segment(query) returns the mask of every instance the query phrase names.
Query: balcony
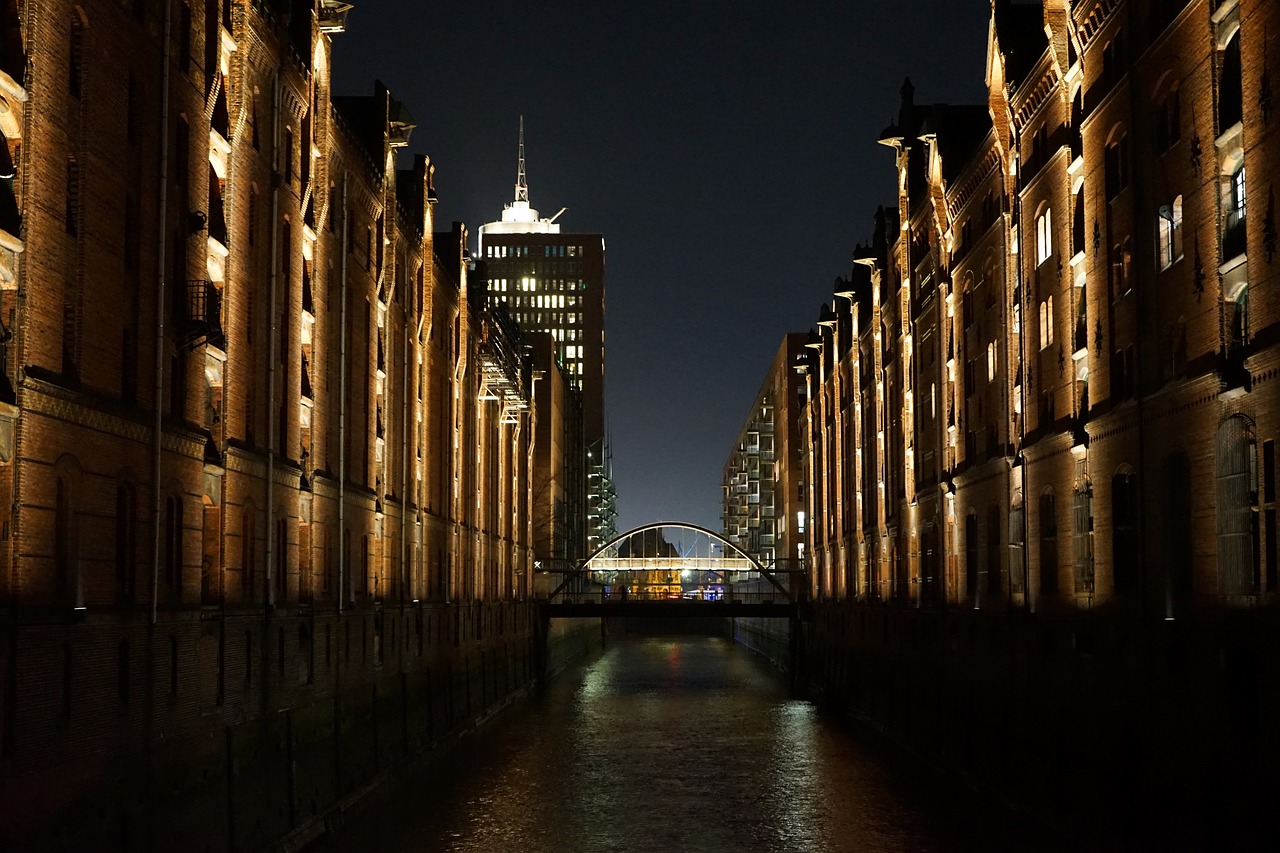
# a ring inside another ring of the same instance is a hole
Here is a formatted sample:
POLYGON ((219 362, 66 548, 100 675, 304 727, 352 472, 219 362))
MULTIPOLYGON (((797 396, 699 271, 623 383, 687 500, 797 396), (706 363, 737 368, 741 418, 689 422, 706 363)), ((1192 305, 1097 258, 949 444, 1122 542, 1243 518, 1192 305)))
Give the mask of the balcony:
POLYGON ((321 33, 333 34, 345 32, 345 26, 347 14, 353 8, 352 4, 340 2, 336 0, 321 0, 318 12, 318 25, 321 33))
POLYGON ((1222 260, 1224 264, 1245 253, 1247 246, 1246 219, 1241 216, 1225 230, 1222 240, 1222 260))
POLYGON ((194 347, 203 342, 224 350, 227 344, 221 326, 221 292, 213 282, 204 279, 188 280, 186 290, 185 311, 181 324, 184 345, 194 347))

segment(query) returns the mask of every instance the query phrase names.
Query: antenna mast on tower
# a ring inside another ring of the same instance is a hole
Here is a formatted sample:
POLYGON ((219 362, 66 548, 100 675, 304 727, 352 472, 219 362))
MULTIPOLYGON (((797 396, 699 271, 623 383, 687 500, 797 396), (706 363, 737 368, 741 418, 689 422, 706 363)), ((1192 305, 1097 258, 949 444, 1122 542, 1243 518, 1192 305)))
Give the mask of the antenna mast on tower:
POLYGON ((525 163, 523 118, 521 114, 519 126, 518 169, 517 181, 515 189, 515 201, 529 203, 525 163))

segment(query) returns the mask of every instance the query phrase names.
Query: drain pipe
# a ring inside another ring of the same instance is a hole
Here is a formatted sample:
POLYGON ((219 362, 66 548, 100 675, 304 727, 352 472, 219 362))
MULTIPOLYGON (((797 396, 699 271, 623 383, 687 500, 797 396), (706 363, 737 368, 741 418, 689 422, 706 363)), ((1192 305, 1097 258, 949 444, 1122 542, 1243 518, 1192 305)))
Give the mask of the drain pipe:
POLYGON ((276 313, 280 231, 279 222, 279 199, 281 178, 280 159, 280 70, 277 64, 273 81, 271 240, 270 248, 269 281, 268 396, 268 436, 266 490, 266 530, 265 569, 266 587, 264 599, 269 613, 274 601, 274 556, 276 548, 273 504, 274 498, 274 466, 276 450, 275 383, 278 340, 278 327, 276 313))
POLYGON ((166 227, 168 212, 170 73, 172 14, 172 2, 167 2, 165 11, 162 80, 160 179, 158 226, 155 370, 153 441, 153 536, 149 622, 153 627, 157 621, 158 584, 161 548, 162 489, 162 410, 163 406, 165 318, 167 248, 166 227))
POLYGON ((341 257, 339 318, 340 322, 339 357, 340 372, 339 377, 339 411, 338 428, 339 436, 338 503, 337 510, 339 545, 337 593, 338 597, 337 608, 339 614, 344 610, 347 596, 345 559, 347 551, 345 520, 346 446, 346 434, 347 320, 346 314, 347 302, 348 248, 349 234, 348 175, 344 170, 342 188, 342 240, 339 251, 341 257))

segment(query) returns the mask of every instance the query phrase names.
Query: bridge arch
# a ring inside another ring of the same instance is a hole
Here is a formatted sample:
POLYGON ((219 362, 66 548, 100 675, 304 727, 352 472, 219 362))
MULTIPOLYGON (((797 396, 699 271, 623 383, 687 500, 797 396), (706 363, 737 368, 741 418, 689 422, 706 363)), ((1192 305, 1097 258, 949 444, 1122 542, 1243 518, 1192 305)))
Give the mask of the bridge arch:
POLYGON ((710 541, 720 545, 724 550, 726 556, 733 552, 738 558, 747 560, 755 571, 767 574, 766 568, 755 558, 710 529, 686 522, 672 521, 661 521, 639 526, 616 536, 610 541, 601 546, 583 561, 583 569, 589 572, 594 561, 619 548, 621 544, 651 531, 658 531, 666 529, 679 529, 707 537, 710 541))
MULTIPOLYGON (((698 573, 711 585, 698 588, 715 592, 718 584, 729 586, 734 576, 748 573, 756 575, 788 601, 794 601, 793 593, 760 561, 712 530, 692 523, 676 521, 660 521, 644 525, 617 535, 570 569, 564 579, 549 596, 549 600, 555 601, 561 594, 575 595, 581 592, 566 592, 578 582, 589 579, 614 583, 621 577, 644 577, 643 573, 666 573, 665 585, 681 582, 673 580, 670 574, 678 572, 684 578, 687 572, 698 573), (663 531, 676 531, 693 535, 707 543, 706 553, 698 554, 698 542, 683 552, 684 539, 670 541, 663 531), (712 553, 714 547, 720 549, 718 555, 712 553)), ((672 592, 660 583, 662 594, 672 592)))

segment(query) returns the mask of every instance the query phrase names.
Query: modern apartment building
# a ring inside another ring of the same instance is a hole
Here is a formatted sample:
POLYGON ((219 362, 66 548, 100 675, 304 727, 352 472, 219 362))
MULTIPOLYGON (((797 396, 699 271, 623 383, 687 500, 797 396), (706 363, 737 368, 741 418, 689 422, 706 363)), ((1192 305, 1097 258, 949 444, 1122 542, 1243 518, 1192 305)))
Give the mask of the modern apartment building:
POLYGON ((722 531, 725 539, 765 565, 788 569, 798 567, 805 556, 805 528, 808 509, 801 469, 801 421, 798 413, 804 402, 805 382, 803 372, 797 369, 803 362, 807 335, 792 332, 783 339, 726 463, 723 476, 722 531))

